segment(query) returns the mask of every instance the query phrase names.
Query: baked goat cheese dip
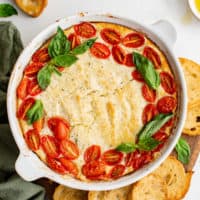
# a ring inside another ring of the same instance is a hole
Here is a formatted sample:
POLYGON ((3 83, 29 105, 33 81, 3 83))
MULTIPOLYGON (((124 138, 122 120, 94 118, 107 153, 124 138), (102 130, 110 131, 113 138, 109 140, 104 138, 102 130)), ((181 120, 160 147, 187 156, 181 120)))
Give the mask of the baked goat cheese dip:
POLYGON ((117 24, 98 22, 82 22, 63 31, 59 26, 57 33, 32 55, 30 61, 25 68, 22 78, 16 90, 17 100, 17 114, 24 138, 29 148, 33 151, 54 171, 66 177, 72 176, 83 181, 96 181, 116 179, 126 174, 136 171, 156 158, 170 135, 176 119, 177 91, 173 74, 165 56, 159 48, 144 34, 117 24))

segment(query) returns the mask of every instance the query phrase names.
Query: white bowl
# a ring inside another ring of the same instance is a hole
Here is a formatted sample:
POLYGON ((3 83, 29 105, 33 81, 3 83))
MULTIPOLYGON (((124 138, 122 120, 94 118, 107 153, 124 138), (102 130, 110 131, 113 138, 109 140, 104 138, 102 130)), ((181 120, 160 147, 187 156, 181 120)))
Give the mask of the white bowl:
POLYGON ((198 11, 195 4, 195 0, 188 0, 188 3, 191 10, 195 17, 200 20, 200 11, 198 11))
POLYGON ((80 15, 65 18, 60 20, 49 26, 34 38, 21 54, 16 63, 10 79, 7 98, 7 106, 9 121, 14 138, 19 148, 20 153, 15 166, 17 173, 24 179, 28 181, 32 181, 39 178, 44 177, 48 178, 58 183, 74 188, 85 190, 106 190, 118 188, 132 183, 147 175, 160 165, 172 151, 181 133, 184 123, 186 115, 186 86, 182 70, 173 52, 173 45, 176 39, 176 33, 173 27, 167 21, 161 21, 149 26, 139 23, 135 21, 116 16, 105 14, 85 14, 81 13, 80 15), (177 123, 173 130, 173 133, 162 150, 162 154, 159 158, 135 172, 112 181, 83 182, 70 177, 66 179, 54 172, 43 163, 36 154, 29 150, 24 140, 16 114, 16 88, 22 76, 24 68, 29 61, 33 53, 49 38, 56 32, 57 26, 60 26, 65 29, 81 21, 102 21, 120 24, 140 31, 144 33, 159 46, 166 56, 168 60, 176 79, 178 90, 178 109, 177 107, 178 116, 177 123))

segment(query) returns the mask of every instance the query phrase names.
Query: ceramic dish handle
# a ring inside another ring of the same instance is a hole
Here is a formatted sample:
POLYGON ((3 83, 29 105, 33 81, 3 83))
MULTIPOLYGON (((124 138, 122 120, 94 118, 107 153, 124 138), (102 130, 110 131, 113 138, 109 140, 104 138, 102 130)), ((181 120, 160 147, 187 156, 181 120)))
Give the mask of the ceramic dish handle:
POLYGON ((168 21, 164 20, 160 20, 152 24, 151 25, 152 29, 165 40, 165 41, 169 46, 173 47, 176 41, 177 37, 177 33, 175 29, 172 24, 171 25, 168 21))
POLYGON ((39 172, 41 171, 36 170, 34 166, 31 163, 30 156, 26 155, 28 156, 22 154, 21 152, 20 155, 19 155, 15 164, 15 168, 17 172, 24 180, 28 181, 32 181, 37 179, 43 177, 41 173, 39 172))

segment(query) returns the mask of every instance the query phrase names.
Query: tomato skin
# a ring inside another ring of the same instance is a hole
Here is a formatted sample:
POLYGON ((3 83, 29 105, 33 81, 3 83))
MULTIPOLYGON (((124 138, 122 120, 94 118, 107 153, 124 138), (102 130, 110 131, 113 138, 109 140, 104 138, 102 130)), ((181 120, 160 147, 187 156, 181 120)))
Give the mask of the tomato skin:
POLYGON ((110 51, 108 47, 104 44, 99 42, 95 42, 90 49, 91 54, 98 58, 105 59, 109 57, 110 55, 110 51))
POLYGON ((113 46, 112 51, 112 55, 115 61, 119 64, 124 64, 125 56, 126 56, 125 52, 121 47, 116 45, 117 46, 113 46))
POLYGON ((73 162, 69 160, 65 159, 67 158, 61 157, 63 158, 59 158, 59 160, 61 163, 69 173, 76 177, 78 174, 78 169, 77 165, 73 162))
POLYGON ((57 141, 56 140, 53 136, 47 135, 43 136, 42 136, 41 140, 41 144, 44 151, 47 155, 49 157, 54 158, 58 158, 59 154, 60 154, 57 141))
POLYGON ((71 160, 75 159, 79 157, 79 150, 76 144, 69 140, 61 140, 60 143, 60 150, 61 152, 64 156, 65 157, 71 160))
POLYGON ((160 74, 161 84, 163 88, 166 92, 170 94, 174 94, 176 91, 176 87, 173 77, 167 72, 161 72, 160 74))
POLYGON ((155 101, 156 97, 156 91, 152 89, 146 84, 145 83, 142 87, 142 94, 145 100, 151 103, 153 103, 155 101))
POLYGON ((156 69, 159 69, 161 66, 161 62, 160 58, 158 54, 153 48, 147 46, 144 48, 143 55, 149 59, 153 64, 156 69))
POLYGON ((166 97, 163 97, 160 99, 159 100, 157 103, 157 108, 160 113, 169 113, 171 112, 176 108, 177 104, 176 99, 174 97, 168 96, 164 96, 166 97))
POLYGON ((129 53, 128 55, 127 53, 124 59, 124 64, 129 67, 133 67, 134 66, 132 53, 129 53))
POLYGON ((164 145, 164 144, 167 140, 168 139, 168 135, 164 132, 163 131, 160 131, 156 132, 153 136, 153 138, 159 141, 160 142, 161 142, 153 151, 153 152, 157 152, 161 150, 161 149, 164 145))
POLYGON ((120 43, 121 39, 120 32, 119 34, 116 30, 109 28, 103 28, 105 29, 101 30, 100 34, 103 40, 108 43, 112 45, 116 45, 120 43))
POLYGON ((86 22, 81 22, 81 23, 74 26, 74 30, 76 34, 82 37, 86 38, 90 38, 94 36, 95 36, 96 32, 96 30, 94 26, 90 23, 86 22))
POLYGON ((34 79, 29 81, 28 90, 29 95, 34 96, 35 96, 42 92, 42 90, 39 85, 37 81, 37 79, 34 79))
POLYGON ((116 179, 122 176, 125 170, 125 166, 120 164, 119 164, 117 165, 116 165, 111 169, 109 173, 109 177, 112 179, 116 179))
POLYGON ((139 82, 144 82, 144 80, 141 74, 139 74, 141 73, 136 70, 135 69, 132 73, 132 75, 133 79, 138 81, 139 82))
POLYGON ((30 98, 25 99, 20 105, 18 110, 17 113, 17 117, 20 119, 24 119, 25 121, 26 117, 26 114, 27 112, 32 106, 35 102, 35 99, 30 97, 30 98))
POLYGON ((68 39, 71 43, 71 49, 75 48, 76 47, 81 44, 80 38, 74 33, 71 33, 68 37, 68 39))
POLYGON ((27 90, 29 83, 29 79, 27 77, 23 77, 23 78, 20 82, 20 83, 17 88, 17 97, 23 100, 24 99, 28 96, 28 91, 27 90))
POLYGON ((101 149, 99 145, 93 145, 89 147, 85 150, 84 155, 84 159, 86 163, 91 161, 98 160, 100 158, 101 154, 101 149))
POLYGON ((44 49, 40 49, 35 52, 32 57, 32 61, 35 62, 45 63, 49 61, 50 59, 50 57, 48 53, 48 49, 46 48, 42 48, 44 49))
POLYGON ((27 65, 24 71, 24 74, 29 77, 33 77, 37 75, 38 71, 44 66, 44 64, 39 62, 34 62, 32 63, 27 65))
POLYGON ((164 124, 161 128, 160 131, 165 131, 167 127, 172 127, 174 123, 174 120, 176 119, 172 118, 164 124))
POLYGON ((29 130, 25 133, 25 139, 26 143, 31 150, 33 151, 37 151, 39 149, 40 145, 40 136, 37 130, 33 129, 29 130))
POLYGON ((141 46, 145 43, 145 39, 143 35, 139 33, 135 33, 137 32, 133 33, 130 33, 123 38, 122 40, 122 44, 127 47, 133 48, 137 48, 141 46))
POLYGON ((153 104, 147 104, 144 109, 142 114, 142 118, 143 124, 145 124, 153 119, 158 113, 156 106, 153 104))
POLYGON ((42 130, 44 126, 44 118, 40 118, 40 119, 34 122, 33 123, 33 127, 36 131, 40 132, 42 130))
POLYGON ((112 150, 109 150, 103 153, 102 158, 103 161, 108 165, 114 165, 118 164, 122 161, 123 157, 123 153, 115 150, 114 149, 110 149, 112 150))

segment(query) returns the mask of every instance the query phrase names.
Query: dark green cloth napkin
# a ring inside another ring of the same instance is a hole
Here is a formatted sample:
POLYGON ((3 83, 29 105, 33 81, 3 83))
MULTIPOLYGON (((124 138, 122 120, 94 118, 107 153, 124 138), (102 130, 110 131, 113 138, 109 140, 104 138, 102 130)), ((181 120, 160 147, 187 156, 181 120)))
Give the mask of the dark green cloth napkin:
POLYGON ((31 183, 23 180, 16 174, 14 166, 18 155, 18 150, 10 130, 7 119, 6 104, 6 94, 8 83, 9 77, 12 70, 14 64, 16 60, 23 48, 22 42, 20 38, 20 34, 14 25, 10 22, 0 22, 0 200, 43 200, 45 193, 44 188, 36 184, 31 183))

